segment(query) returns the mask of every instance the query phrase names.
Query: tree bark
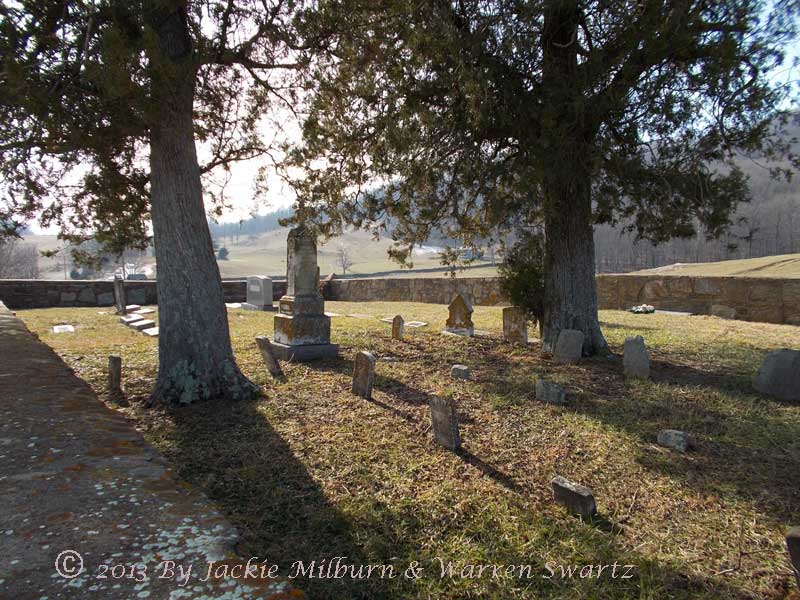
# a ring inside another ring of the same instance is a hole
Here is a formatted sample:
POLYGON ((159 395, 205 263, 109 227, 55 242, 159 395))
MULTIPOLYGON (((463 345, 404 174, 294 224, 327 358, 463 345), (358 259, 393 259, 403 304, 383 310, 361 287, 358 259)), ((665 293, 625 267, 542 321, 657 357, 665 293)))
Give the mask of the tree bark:
POLYGON ((552 351, 562 329, 576 329, 585 333, 583 354, 607 353, 608 349, 599 325, 595 272, 595 258, 592 221, 591 190, 593 166, 593 133, 586 124, 587 108, 581 83, 578 79, 577 33, 580 14, 577 0, 551 0, 546 10, 542 39, 543 61, 543 86, 546 96, 541 142, 544 146, 541 163, 543 182, 545 233, 545 294, 543 326, 543 346, 546 351, 552 351))
POLYGON ((154 401, 175 404, 184 404, 211 398, 233 400, 253 397, 259 389, 240 372, 233 356, 222 284, 205 215, 200 175, 193 130, 193 108, 195 76, 190 36, 187 27, 185 3, 176 3, 166 10, 163 3, 153 3, 158 7, 147 15, 159 41, 158 48, 151 51, 151 85, 153 108, 150 141, 151 212, 157 263, 157 284, 159 311, 159 371, 152 397, 154 401))

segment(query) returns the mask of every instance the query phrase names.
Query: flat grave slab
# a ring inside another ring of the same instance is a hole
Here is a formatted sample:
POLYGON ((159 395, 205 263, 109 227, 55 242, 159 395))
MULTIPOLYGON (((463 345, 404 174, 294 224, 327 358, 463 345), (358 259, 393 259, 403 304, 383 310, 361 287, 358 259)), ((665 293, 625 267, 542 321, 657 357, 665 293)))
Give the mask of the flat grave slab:
POLYGON ((71 333, 75 331, 74 327, 71 325, 58 325, 53 327, 53 333, 59 334, 60 333, 71 333))
POLYGON ((130 324, 130 327, 138 331, 141 331, 155 327, 156 325, 155 321, 149 320, 141 320, 130 324))

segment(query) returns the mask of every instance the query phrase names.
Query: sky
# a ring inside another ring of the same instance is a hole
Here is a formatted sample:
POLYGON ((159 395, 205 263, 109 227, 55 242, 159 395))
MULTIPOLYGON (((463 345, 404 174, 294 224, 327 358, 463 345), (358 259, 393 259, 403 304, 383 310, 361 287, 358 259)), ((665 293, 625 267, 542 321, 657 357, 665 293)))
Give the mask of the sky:
MULTIPOLYGON (((268 190, 263 203, 256 207, 254 203, 253 185, 257 172, 263 161, 258 159, 236 163, 231 170, 231 176, 226 185, 226 200, 231 206, 218 220, 222 222, 237 222, 250 217, 254 210, 261 214, 291 206, 294 201, 294 195, 290 188, 273 172, 268 178, 268 190)), ((300 140, 299 125, 289 111, 285 109, 281 112, 276 112, 262 127, 264 139, 278 141, 296 141, 300 140), (269 125, 271 121, 280 125, 269 125)), ((770 78, 777 83, 793 85, 797 92, 797 83, 800 78, 800 67, 792 66, 793 61, 800 60, 800 40, 786 51, 787 57, 782 68, 775 71, 770 78)), ((43 229, 34 223, 30 223, 33 233, 54 234, 58 232, 55 228, 43 229)), ((211 203, 206 201, 207 209, 211 211, 211 203)), ((203 149, 199 148, 199 152, 202 163, 203 149)))

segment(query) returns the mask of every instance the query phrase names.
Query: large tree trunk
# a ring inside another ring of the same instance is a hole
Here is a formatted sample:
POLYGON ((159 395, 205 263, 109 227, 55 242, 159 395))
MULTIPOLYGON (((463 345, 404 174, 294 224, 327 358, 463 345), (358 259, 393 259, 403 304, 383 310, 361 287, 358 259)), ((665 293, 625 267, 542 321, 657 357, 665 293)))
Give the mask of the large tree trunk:
POLYGON ((593 166, 593 132, 587 129, 585 116, 587 111, 581 83, 578 79, 577 34, 580 13, 577 0, 551 0, 547 6, 542 40, 543 58, 543 88, 546 94, 541 142, 544 146, 542 156, 545 232, 545 298, 542 328, 544 350, 552 351, 562 329, 575 329, 584 332, 584 354, 607 353, 607 345, 599 326, 595 271, 595 260, 592 222, 591 189, 593 166))
POLYGON ((584 354, 607 353, 608 349, 599 325, 595 272, 595 260, 590 201, 588 191, 589 181, 587 177, 579 175, 566 182, 547 179, 546 202, 559 210, 545 210, 545 298, 542 328, 544 350, 552 351, 562 329, 581 330, 584 334, 584 354))
POLYGON ((200 175, 193 131, 193 105, 195 72, 186 20, 185 5, 179 4, 177 8, 154 10, 147 16, 159 39, 159 49, 151 51, 151 76, 153 108, 150 145, 151 209, 157 264, 157 283, 159 310, 159 372, 153 395, 154 400, 169 403, 188 403, 208 398, 243 399, 257 394, 257 387, 244 377, 237 367, 232 351, 222 284, 205 215, 200 175))

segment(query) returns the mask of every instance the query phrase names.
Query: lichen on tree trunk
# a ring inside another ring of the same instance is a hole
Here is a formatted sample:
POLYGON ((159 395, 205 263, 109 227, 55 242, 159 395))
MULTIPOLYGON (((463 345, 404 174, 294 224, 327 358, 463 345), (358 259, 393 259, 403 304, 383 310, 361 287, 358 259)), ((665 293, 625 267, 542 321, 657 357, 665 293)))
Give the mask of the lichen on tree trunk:
POLYGON ((157 402, 183 404, 206 399, 246 399, 256 395, 259 389, 241 373, 233 356, 222 284, 205 215, 200 174, 193 129, 193 109, 195 78, 195 67, 192 61, 191 43, 186 26, 185 5, 169 10, 154 10, 149 17, 158 38, 160 46, 151 53, 151 87, 153 106, 150 142, 151 211, 157 262, 157 286, 159 310, 159 371, 152 397, 157 402))

